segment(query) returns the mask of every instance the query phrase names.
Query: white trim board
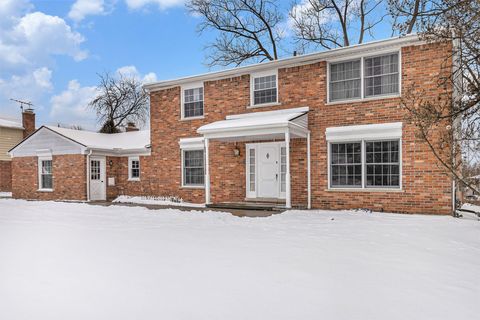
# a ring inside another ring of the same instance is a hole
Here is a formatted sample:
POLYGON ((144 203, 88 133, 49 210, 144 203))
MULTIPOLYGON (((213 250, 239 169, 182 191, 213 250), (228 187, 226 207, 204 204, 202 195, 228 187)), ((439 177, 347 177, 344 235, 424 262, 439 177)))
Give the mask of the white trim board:
POLYGON ((336 127, 330 127, 326 129, 326 140, 330 142, 343 141, 353 141, 373 139, 397 139, 402 137, 402 129, 403 125, 402 122, 396 122, 394 123, 360 125, 336 127))

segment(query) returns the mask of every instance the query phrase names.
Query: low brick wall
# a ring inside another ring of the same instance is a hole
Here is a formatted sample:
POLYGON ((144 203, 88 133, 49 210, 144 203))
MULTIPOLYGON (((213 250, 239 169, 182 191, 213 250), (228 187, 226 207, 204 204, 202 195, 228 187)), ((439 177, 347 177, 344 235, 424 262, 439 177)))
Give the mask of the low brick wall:
POLYGON ((38 191, 39 187, 38 174, 38 157, 24 157, 14 158, 12 162, 12 188, 13 198, 44 200, 86 200, 86 159, 84 155, 59 155, 53 157, 53 192, 44 192, 38 191))
POLYGON ((0 161, 0 192, 10 192, 12 189, 12 176, 11 161, 0 161))

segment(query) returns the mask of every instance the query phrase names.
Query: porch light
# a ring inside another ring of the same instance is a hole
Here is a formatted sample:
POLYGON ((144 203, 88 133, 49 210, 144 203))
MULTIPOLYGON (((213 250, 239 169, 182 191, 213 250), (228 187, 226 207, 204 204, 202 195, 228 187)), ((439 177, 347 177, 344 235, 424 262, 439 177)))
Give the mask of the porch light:
POLYGON ((240 156, 240 149, 237 147, 235 147, 234 150, 234 156, 236 157, 240 156))

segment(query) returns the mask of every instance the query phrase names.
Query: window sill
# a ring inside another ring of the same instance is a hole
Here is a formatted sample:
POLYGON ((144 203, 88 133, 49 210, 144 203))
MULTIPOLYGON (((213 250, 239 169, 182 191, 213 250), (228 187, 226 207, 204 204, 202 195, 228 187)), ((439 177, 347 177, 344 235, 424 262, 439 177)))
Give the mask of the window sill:
POLYGON ((206 117, 204 116, 196 116, 194 117, 185 117, 187 118, 182 117, 180 120, 180 121, 184 121, 197 120, 203 119, 206 117))
POLYGON ((201 185, 203 186, 187 186, 183 185, 182 184, 181 189, 205 189, 205 186, 201 185))
POLYGON ((397 193, 401 192, 405 192, 403 189, 399 188, 328 188, 324 191, 331 192, 395 192, 397 193))
POLYGON ((135 182, 139 182, 140 180, 140 178, 130 178, 126 181, 135 182))
POLYGON ((37 192, 53 192, 53 189, 38 189, 37 192))
POLYGON ((274 102, 272 103, 268 103, 253 105, 247 106, 247 109, 259 108, 266 107, 274 106, 278 106, 282 105, 282 104, 278 102, 274 102))
POLYGON ((333 105, 344 104, 355 103, 368 102, 368 101, 385 99, 400 98, 402 94, 393 94, 391 95, 385 95, 369 97, 365 98, 351 99, 342 100, 330 102, 327 102, 326 105, 333 105))

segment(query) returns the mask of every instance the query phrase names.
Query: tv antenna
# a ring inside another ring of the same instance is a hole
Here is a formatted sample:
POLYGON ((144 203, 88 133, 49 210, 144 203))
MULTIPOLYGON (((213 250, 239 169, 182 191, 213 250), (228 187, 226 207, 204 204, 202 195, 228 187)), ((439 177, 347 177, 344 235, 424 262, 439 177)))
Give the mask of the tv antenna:
POLYGON ((15 102, 20 103, 20 107, 23 113, 24 109, 24 105, 28 106, 27 110, 28 109, 32 109, 33 105, 32 103, 28 101, 24 101, 11 98, 10 100, 15 102))

